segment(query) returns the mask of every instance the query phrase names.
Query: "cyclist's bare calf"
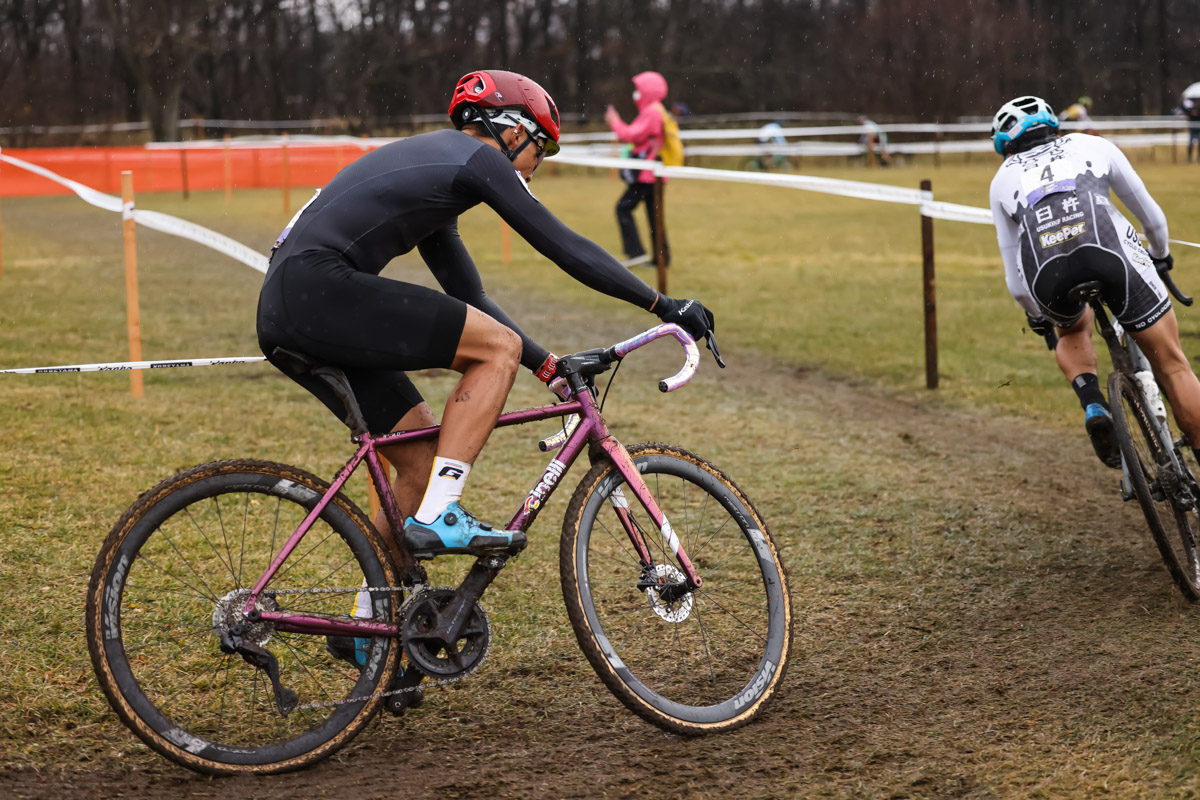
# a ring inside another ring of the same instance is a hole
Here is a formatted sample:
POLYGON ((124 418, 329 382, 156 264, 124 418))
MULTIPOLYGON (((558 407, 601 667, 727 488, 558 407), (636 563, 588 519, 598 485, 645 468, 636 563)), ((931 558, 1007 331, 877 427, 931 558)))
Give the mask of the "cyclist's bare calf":
POLYGON ((1098 359, 1096 350, 1092 341, 1093 313, 1089 306, 1077 322, 1068 328, 1056 327, 1058 334, 1058 342, 1055 352, 1057 362, 1061 370, 1070 383, 1078 376, 1085 373, 1096 374, 1098 370, 1098 359))
MULTIPOLYGON (((380 447, 379 451, 396 470, 397 474, 393 483, 393 491, 401 519, 416 512, 425 491, 427 480, 437 450, 437 439, 432 439, 380 447)), ((391 432, 402 432, 435 426, 437 421, 428 404, 423 402, 405 414, 393 428, 391 432)), ((392 528, 381 508, 374 521, 377 529, 386 537, 392 528)))
POLYGON ((1153 371, 1167 398, 1177 421, 1194 449, 1200 446, 1200 383, 1192 369, 1180 344, 1177 319, 1173 308, 1158 321, 1144 330, 1131 334, 1151 364, 1153 371))
MULTIPOLYGON (((1176 419, 1193 449, 1200 446, 1200 383, 1192 369, 1180 345, 1177 319, 1173 309, 1144 331, 1130 333, 1150 362, 1155 375, 1170 403, 1176 419)), ((1062 371, 1070 382, 1083 373, 1096 374, 1098 367, 1097 353, 1092 342, 1093 312, 1088 307, 1079 320, 1068 328, 1058 328, 1059 341, 1056 350, 1056 358, 1062 371)))

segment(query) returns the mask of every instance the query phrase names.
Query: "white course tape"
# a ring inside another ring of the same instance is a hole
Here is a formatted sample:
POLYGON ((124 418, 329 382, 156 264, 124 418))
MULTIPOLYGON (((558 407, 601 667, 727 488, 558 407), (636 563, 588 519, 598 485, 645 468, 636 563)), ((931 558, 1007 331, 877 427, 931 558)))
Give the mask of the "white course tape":
POLYGON ((929 201, 921 203, 920 208, 921 215, 936 219, 972 223, 992 225, 994 221, 991 212, 987 209, 939 201, 929 201))
POLYGON ((261 362, 267 360, 263 357, 251 357, 203 358, 152 361, 120 362, 28 368, 2 369, 0 374, 70 373, 108 371, 122 371, 166 368, 207 366, 261 362))
POLYGON ((70 189, 82 199, 90 204, 108 211, 122 213, 123 217, 132 216, 136 223, 163 232, 191 240, 218 251, 265 274, 267 267, 267 257, 247 246, 219 233, 179 218, 158 212, 138 210, 131 206, 127 209, 120 198, 108 195, 66 178, 37 165, 0 153, 0 160, 44 177, 70 189))
POLYGON ((571 154, 565 148, 555 159, 559 162, 582 166, 650 171, 663 177, 722 181, 781 186, 844 196, 915 205, 932 198, 930 194, 914 189, 853 181, 787 174, 771 174, 691 167, 665 167, 661 162, 636 159, 597 157, 571 154))

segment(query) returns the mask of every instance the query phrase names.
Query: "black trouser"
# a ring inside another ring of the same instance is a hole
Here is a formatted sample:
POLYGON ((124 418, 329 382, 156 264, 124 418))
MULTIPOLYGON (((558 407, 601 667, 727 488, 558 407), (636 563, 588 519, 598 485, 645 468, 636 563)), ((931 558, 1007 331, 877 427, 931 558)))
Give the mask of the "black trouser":
MULTIPOLYGON (((632 211, 640 204, 644 203, 649 224, 652 249, 657 235, 657 225, 654 192, 654 183, 630 183, 616 206, 616 214, 621 234, 624 251, 628 259, 645 255, 647 251, 642 245, 632 211)), ((665 229, 663 233, 663 247, 666 264, 670 264, 670 251, 665 229)))

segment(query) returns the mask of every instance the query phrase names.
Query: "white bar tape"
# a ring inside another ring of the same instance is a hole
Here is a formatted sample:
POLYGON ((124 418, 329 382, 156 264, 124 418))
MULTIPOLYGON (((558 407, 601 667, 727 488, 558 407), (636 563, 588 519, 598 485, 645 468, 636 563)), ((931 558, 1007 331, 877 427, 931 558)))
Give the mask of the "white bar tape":
POLYGON ((209 366, 246 363, 253 363, 265 361, 264 357, 251 357, 201 358, 173 360, 103 363, 44 367, 4 369, 0 370, 0 374, 73 373, 107 371, 122 371, 165 368, 209 366))
POLYGON ((216 250, 265 274, 267 267, 267 257, 247 246, 219 233, 179 218, 157 212, 133 209, 132 203, 127 209, 120 198, 102 193, 84 185, 63 177, 40 166, 0 153, 0 160, 44 177, 70 189, 86 202, 102 209, 120 213, 126 219, 130 214, 137 223, 156 230, 191 240, 216 250))

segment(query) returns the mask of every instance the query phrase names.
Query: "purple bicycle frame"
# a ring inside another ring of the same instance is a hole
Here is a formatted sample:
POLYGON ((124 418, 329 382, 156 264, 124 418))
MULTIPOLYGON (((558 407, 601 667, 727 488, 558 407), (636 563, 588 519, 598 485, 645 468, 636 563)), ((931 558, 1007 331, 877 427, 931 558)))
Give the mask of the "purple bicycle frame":
MULTIPOLYGON (((579 420, 505 529, 526 532, 586 444, 593 443, 603 450, 646 510, 679 563, 690 586, 697 589, 702 583, 680 542, 624 446, 611 436, 591 393, 560 403, 501 414, 495 427, 509 427, 578 413, 579 420)), ((403 522, 377 448, 400 443, 437 438, 442 426, 431 427, 376 436, 367 432, 355 438, 360 447, 335 477, 329 489, 285 542, 282 548, 253 586, 243 611, 249 616, 258 598, 319 516, 364 459, 392 530, 403 530, 403 522)), ((311 635, 398 636, 398 625, 351 618, 333 618, 305 613, 260 610, 256 618, 272 623, 277 630, 311 635)), ((683 369, 674 377, 660 381, 660 391, 671 391, 689 381, 699 361, 699 352, 692 339, 675 324, 661 324, 611 348, 618 358, 663 336, 673 336, 684 346, 688 358, 683 369)), ((643 564, 649 564, 651 557, 627 508, 615 508, 643 564)))

